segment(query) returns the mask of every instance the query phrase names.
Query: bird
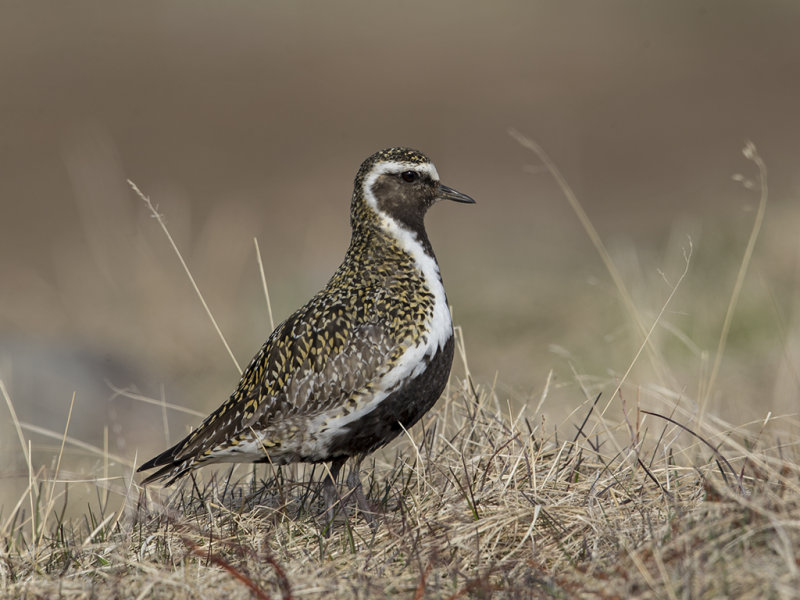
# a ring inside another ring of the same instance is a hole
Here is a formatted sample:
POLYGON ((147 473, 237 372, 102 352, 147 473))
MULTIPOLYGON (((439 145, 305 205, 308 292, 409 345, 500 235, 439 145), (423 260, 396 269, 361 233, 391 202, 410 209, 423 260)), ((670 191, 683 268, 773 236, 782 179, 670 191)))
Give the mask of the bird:
POLYGON ((353 459, 346 483, 368 521, 373 509, 363 493, 360 477, 361 460, 413 426, 432 408, 446 387, 454 357, 454 332, 449 306, 437 261, 423 222, 427 210, 440 199, 472 204, 475 199, 441 183, 436 167, 426 155, 412 148, 392 147, 373 153, 361 165, 356 175, 350 209, 351 240, 343 261, 322 290, 275 328, 243 372, 235 391, 195 429, 175 445, 141 465, 137 471, 159 469, 144 479, 142 485, 165 480, 167 486, 201 466, 224 462, 247 462, 280 465, 298 462, 330 463, 322 487, 326 518, 331 524, 342 499, 336 490, 336 480, 345 461, 353 459))

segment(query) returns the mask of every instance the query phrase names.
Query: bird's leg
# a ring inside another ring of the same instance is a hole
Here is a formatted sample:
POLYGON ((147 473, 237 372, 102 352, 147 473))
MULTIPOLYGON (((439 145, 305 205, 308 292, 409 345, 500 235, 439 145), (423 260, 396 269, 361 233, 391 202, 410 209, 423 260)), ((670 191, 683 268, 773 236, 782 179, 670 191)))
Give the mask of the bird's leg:
POLYGON ((336 479, 341 468, 348 458, 344 457, 338 458, 332 461, 329 471, 323 483, 322 494, 326 504, 325 521, 327 524, 327 530, 329 533, 337 508, 343 504, 340 496, 336 488, 336 479))
POLYGON ((355 497, 359 509, 369 524, 374 528, 376 524, 374 515, 376 511, 374 506, 368 501, 363 492, 363 487, 360 478, 360 466, 364 456, 361 455, 354 457, 346 482, 350 489, 350 493, 355 497))

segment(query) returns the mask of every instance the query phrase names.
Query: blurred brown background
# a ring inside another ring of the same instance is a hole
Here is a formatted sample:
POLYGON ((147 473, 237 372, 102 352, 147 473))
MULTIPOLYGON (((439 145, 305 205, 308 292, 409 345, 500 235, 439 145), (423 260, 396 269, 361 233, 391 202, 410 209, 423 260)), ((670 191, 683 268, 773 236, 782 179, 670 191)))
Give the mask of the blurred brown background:
MULTIPOLYGON (((800 5, 793 1, 675 0, 668 2, 334 2, 4 2, 0 27, 0 371, 21 420, 61 432, 73 390, 78 396, 70 431, 78 439, 101 446, 107 425, 110 451, 139 462, 166 442, 159 408, 113 395, 113 385, 207 413, 227 396, 238 377, 161 231, 125 182, 129 177, 157 204, 240 362, 245 364, 270 331, 253 245, 259 239, 276 320, 282 319, 323 285, 341 258, 349 240, 348 207, 356 167, 372 151, 391 145, 415 146, 433 157, 444 182, 477 198, 478 205, 436 205, 427 218, 457 322, 463 326, 473 377, 494 387, 501 404, 537 403, 551 369, 554 378, 544 410, 564 416, 591 394, 612 391, 641 343, 601 261, 550 175, 506 132, 511 126, 539 142, 560 166, 613 255, 647 325, 656 317, 683 268, 683 249, 694 246, 689 272, 654 336, 668 375, 658 380, 644 358, 625 392, 630 400, 657 395, 692 406, 709 372, 726 308, 754 217, 759 195, 731 178, 754 179, 757 171, 739 152, 747 138, 754 140, 770 171, 770 203, 709 407, 738 425, 766 413, 798 410, 798 291, 800 156, 800 5)), ((171 442, 200 419, 169 412, 171 442)), ((2 451, 22 456, 9 419, 2 417, 2 451)), ((42 449, 41 462, 52 457, 44 438, 27 431, 42 449)))

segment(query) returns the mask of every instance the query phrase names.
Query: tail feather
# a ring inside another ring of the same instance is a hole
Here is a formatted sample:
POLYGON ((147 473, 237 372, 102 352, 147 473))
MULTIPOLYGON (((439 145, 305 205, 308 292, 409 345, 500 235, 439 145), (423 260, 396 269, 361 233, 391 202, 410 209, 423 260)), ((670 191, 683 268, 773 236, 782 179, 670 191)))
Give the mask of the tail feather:
POLYGON ((163 485, 168 486, 172 485, 175 481, 183 476, 191 470, 191 467, 187 466, 183 463, 176 463, 174 464, 166 465, 154 473, 151 474, 142 481, 141 485, 145 486, 151 483, 166 479, 170 479, 163 485))
POLYGON ((142 485, 147 485, 159 480, 170 479, 164 484, 167 486, 172 485, 175 481, 183 476, 192 469, 195 462, 191 457, 178 459, 176 458, 185 442, 181 442, 142 464, 136 471, 140 472, 160 467, 160 469, 149 475, 142 481, 142 485))

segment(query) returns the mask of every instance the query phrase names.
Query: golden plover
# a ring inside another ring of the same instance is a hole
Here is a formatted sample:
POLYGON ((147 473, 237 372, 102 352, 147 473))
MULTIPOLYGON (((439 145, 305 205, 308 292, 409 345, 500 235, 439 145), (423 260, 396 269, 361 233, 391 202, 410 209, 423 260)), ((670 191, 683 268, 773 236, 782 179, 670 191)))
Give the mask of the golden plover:
POLYGON ((406 148, 391 148, 375 153, 363 162, 356 176, 350 214, 352 238, 344 260, 324 288, 276 328, 246 368, 234 393, 183 440, 141 466, 138 471, 161 467, 142 482, 167 479, 167 485, 201 465, 223 462, 267 462, 278 465, 296 462, 332 462, 323 489, 330 519, 338 497, 334 481, 347 458, 355 458, 347 483, 368 519, 370 510, 361 488, 359 469, 362 459, 412 426, 435 404, 446 384, 454 355, 453 326, 438 265, 424 226, 425 212, 440 199, 474 204, 474 199, 442 184, 434 164, 421 152, 406 148))

